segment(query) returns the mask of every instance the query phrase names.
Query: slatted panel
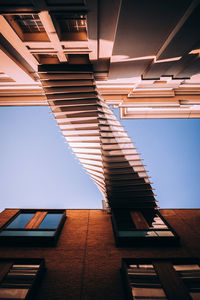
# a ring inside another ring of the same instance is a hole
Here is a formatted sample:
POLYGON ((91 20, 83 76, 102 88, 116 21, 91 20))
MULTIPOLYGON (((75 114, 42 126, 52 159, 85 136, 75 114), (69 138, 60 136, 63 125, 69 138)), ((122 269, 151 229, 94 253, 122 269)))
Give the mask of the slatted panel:
POLYGON ((11 263, 7 262, 6 262, 1 259, 0 264, 0 282, 3 280, 6 274, 9 270, 12 265, 11 263))
POLYGON ((62 64, 64 65, 45 65, 39 66, 39 73, 44 90, 48 101, 54 115, 62 132, 70 146, 90 176, 94 181, 102 192, 105 198, 109 203, 111 207, 156 207, 154 196, 147 173, 136 149, 122 126, 104 100, 99 94, 96 88, 93 78, 93 74, 90 66, 74 65, 62 64))

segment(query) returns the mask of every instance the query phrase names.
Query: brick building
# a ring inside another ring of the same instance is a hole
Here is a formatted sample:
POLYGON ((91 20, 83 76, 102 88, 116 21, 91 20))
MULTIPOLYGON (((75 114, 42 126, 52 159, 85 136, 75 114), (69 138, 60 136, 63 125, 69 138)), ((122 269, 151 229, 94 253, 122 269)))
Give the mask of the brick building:
POLYGON ((144 299, 200 299, 199 240, 200 210, 162 210, 158 211, 151 184, 141 159, 125 131, 110 109, 109 104, 119 109, 121 118, 200 118, 200 63, 199 52, 200 4, 197 0, 150 1, 90 0, 86 1, 20 0, 1 0, 0 8, 0 105, 49 105, 62 132, 77 157, 101 191, 111 210, 111 214, 101 210, 67 210, 67 217, 65 221, 65 212, 56 210, 29 210, 7 209, 0 214, 0 255, 1 259, 0 282, 0 299, 26 299, 36 290, 36 299, 87 299, 91 300, 144 299))
MULTIPOLYGON (((45 258, 46 271, 42 277, 41 284, 37 290, 37 294, 36 299, 59 299, 110 300, 120 300, 127 299, 120 270, 122 258, 151 258, 155 259, 186 258, 199 257, 200 249, 199 229, 200 221, 200 211, 193 209, 189 210, 179 209, 167 210, 159 210, 169 224, 170 224, 180 237, 180 244, 176 245, 156 246, 140 246, 136 244, 130 247, 116 247, 112 227, 110 214, 101 210, 67 210, 67 217, 56 246, 53 247, 49 246, 27 246, 21 247, 20 245, 7 247, 0 247, 0 258, 45 258)), ((17 211, 9 210, 5 210, 0 216, 1 226, 12 217, 17 211)), ((167 299, 186 299, 191 299, 190 297, 181 295, 181 288, 179 291, 174 281, 174 286, 176 286, 176 296, 167 299)))

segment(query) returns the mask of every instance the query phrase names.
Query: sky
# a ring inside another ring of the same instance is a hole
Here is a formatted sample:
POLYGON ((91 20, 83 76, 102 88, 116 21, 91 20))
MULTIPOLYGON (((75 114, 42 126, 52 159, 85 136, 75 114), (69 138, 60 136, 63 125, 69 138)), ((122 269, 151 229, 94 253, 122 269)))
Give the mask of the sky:
MULTIPOLYGON (((101 208, 102 194, 87 174, 67 144, 49 108, 45 106, 35 106, 31 107, 0 107, 0 210, 7 208, 62 208, 97 209, 101 208)), ((199 208, 200 162, 200 119, 164 119, 162 120, 121 120, 121 121, 138 150, 149 172, 160 208, 199 208)), ((113 110, 117 115, 119 111, 113 110)))

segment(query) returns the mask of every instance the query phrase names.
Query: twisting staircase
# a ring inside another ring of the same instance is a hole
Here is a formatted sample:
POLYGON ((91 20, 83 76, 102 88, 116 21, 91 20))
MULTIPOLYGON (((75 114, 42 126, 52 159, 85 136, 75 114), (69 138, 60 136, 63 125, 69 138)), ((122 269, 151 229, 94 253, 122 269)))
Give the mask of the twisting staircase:
POLYGON ((136 149, 122 126, 104 100, 98 92, 95 83, 92 68, 90 64, 85 65, 67 64, 60 64, 56 65, 43 65, 39 66, 39 75, 50 107, 64 136, 75 154, 81 163, 103 194, 106 200, 112 208, 151 208, 156 207, 156 203, 150 182, 142 161, 139 156, 136 149))

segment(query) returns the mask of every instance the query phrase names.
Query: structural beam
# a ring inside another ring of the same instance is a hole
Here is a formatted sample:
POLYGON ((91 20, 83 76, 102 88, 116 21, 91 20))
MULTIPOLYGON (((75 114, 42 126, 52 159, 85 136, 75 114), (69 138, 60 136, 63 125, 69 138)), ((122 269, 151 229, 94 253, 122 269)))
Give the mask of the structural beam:
POLYGON ((62 62, 66 62, 67 60, 66 56, 60 43, 56 30, 54 26, 50 15, 48 11, 42 11, 39 15, 41 21, 50 40, 54 48, 57 52, 57 55, 61 63, 62 62))
POLYGON ((0 15, 0 24, 1 24, 0 28, 0 32, 3 36, 15 49, 23 58, 31 67, 34 71, 37 71, 38 62, 37 61, 34 57, 29 51, 22 41, 8 23, 2 15, 0 15))

